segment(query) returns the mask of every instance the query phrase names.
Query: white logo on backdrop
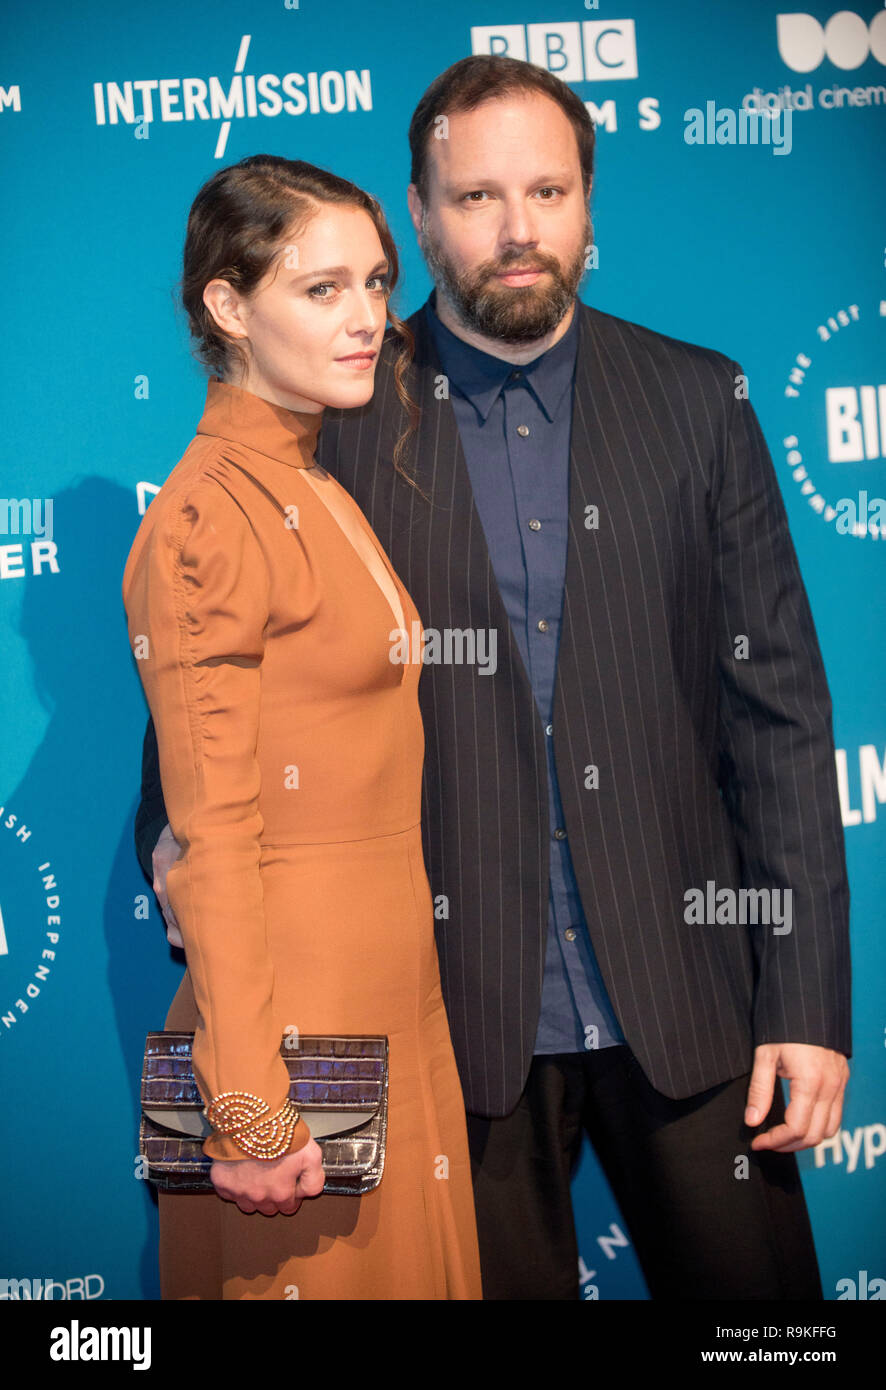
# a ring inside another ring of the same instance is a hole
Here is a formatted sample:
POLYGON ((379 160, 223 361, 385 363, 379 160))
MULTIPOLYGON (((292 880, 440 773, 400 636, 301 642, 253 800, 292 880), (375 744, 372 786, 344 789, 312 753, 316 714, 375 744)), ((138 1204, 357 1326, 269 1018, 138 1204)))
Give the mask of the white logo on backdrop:
POLYGON ((138 513, 141 517, 144 515, 152 497, 157 495, 160 490, 160 486, 144 481, 139 481, 136 486, 137 503, 138 513))
POLYGON ((785 64, 796 72, 809 72, 818 67, 826 58, 838 68, 851 71, 862 65, 870 56, 882 64, 886 64, 886 10, 878 11, 869 24, 857 13, 844 10, 833 15, 824 25, 811 15, 803 13, 779 14, 776 18, 778 51, 785 64))
POLYGON ((250 74, 244 72, 252 36, 242 35, 232 78, 186 76, 92 83, 97 126, 125 124, 134 126, 136 138, 148 139, 152 122, 221 121, 214 156, 218 160, 224 156, 232 119, 311 114, 337 114, 343 111, 373 110, 370 69, 303 73, 291 71, 281 76, 272 73, 250 74))
POLYGON ((881 759, 876 744, 858 745, 855 754, 851 783, 848 750, 842 747, 835 750, 835 757, 839 797, 844 828, 877 821, 878 808, 886 804, 886 748, 881 759), (853 797, 858 794, 860 805, 853 805, 853 797))
POLYGON ((501 54, 545 68, 566 82, 605 81, 636 78, 638 74, 635 26, 633 18, 601 21, 570 21, 471 27, 471 54, 501 54))
MULTIPOLYGON (((17 912, 5 921, 0 911, 0 978, 3 994, 0 998, 0 1038, 30 1012, 41 993, 43 983, 49 975, 61 934, 61 897, 50 860, 32 865, 37 878, 33 885, 37 897, 37 905, 28 909, 28 916, 37 918, 41 930, 39 959, 23 987, 7 981, 7 962, 13 962, 13 949, 21 959, 20 951, 22 930, 21 914, 17 912)), ((33 855, 33 849, 29 844, 32 831, 20 818, 5 805, 0 805, 0 833, 16 846, 26 848, 29 855, 33 855)))
POLYGON ((849 303, 824 317, 817 327, 817 341, 795 355, 783 396, 792 403, 789 417, 792 428, 782 438, 786 464, 801 493, 815 512, 839 534, 876 542, 886 537, 886 384, 876 378, 882 375, 883 348, 881 336, 886 323, 886 300, 866 313, 861 303, 849 303))

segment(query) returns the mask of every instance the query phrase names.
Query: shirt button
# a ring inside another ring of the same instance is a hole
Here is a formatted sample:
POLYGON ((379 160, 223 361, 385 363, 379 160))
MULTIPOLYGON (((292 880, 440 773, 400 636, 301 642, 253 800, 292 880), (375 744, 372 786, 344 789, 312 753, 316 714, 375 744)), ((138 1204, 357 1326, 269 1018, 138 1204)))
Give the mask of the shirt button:
POLYGON ((521 370, 516 369, 511 372, 510 377, 511 380, 515 380, 521 378, 522 374, 521 370))
POLYGON ((537 531, 541 529, 541 522, 536 519, 531 519, 528 523, 530 529, 537 531))
POLYGON ((564 936, 566 940, 571 942, 575 940, 576 936, 576 931, 571 927, 564 930, 564 936))
POLYGON ((537 624, 537 627, 540 632, 546 632, 549 626, 547 620, 543 619, 540 619, 537 624))
POLYGON ((545 734, 551 737, 552 733, 552 724, 548 724, 545 728, 545 734))
POLYGON ((525 437, 529 435, 530 431, 528 426, 524 425, 518 425, 517 428, 517 432, 520 436, 525 437))
POLYGON ((557 827, 554 832, 554 838, 558 840, 563 840, 567 838, 567 833, 565 829, 557 827))

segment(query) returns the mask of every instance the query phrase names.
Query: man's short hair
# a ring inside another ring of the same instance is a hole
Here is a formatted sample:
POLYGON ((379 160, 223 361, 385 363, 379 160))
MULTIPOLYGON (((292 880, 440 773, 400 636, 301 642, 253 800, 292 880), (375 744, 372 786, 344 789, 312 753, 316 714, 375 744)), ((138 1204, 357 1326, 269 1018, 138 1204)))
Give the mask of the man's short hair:
POLYGON ((571 123, 576 135, 585 195, 589 196, 594 167, 595 135, 594 125, 583 102, 573 90, 557 76, 534 64, 501 55, 474 55, 459 60, 438 76, 427 89, 417 105, 410 122, 411 178, 423 203, 427 202, 429 141, 437 118, 442 115, 450 117, 457 112, 472 110, 489 100, 520 92, 537 92, 549 97, 559 105, 571 123))

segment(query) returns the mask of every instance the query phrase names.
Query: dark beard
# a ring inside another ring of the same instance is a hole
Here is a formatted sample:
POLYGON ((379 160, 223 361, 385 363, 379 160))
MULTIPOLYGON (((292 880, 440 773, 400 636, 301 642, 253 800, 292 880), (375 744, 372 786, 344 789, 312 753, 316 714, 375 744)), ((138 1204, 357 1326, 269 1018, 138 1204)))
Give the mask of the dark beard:
POLYGON ((593 237, 592 224, 588 216, 581 250, 564 269, 554 257, 537 252, 513 252, 497 263, 487 262, 472 272, 457 272, 424 224, 422 231, 421 247, 430 273, 440 291, 446 295, 456 316, 465 327, 485 337, 508 344, 519 345, 542 339, 554 330, 572 305, 585 270, 586 256, 593 237), (549 271, 549 282, 515 287, 496 285, 492 277, 507 270, 510 265, 527 265, 549 271))

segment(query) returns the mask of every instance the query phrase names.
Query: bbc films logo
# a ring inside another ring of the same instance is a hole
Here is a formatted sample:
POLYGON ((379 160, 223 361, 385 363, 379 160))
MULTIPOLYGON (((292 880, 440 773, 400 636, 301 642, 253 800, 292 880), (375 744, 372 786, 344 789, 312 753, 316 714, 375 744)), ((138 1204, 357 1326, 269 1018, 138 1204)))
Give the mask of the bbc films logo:
POLYGON ((624 80, 638 77, 636 34, 634 19, 603 20, 474 26, 471 30, 471 54, 503 55, 545 68, 568 83, 624 80))
MULTIPOLYGON (((498 24, 472 27, 470 33, 472 55, 503 55, 541 67, 569 84, 593 84, 630 81, 639 78, 637 33, 634 18, 498 24)), ((609 97, 599 102, 589 99, 583 102, 596 128, 611 132, 618 131, 619 110, 615 99, 609 97)), ((635 98, 638 130, 651 132, 661 127, 660 98, 648 95, 635 98)), ((585 9, 596 10, 599 6, 586 0, 585 9)))

